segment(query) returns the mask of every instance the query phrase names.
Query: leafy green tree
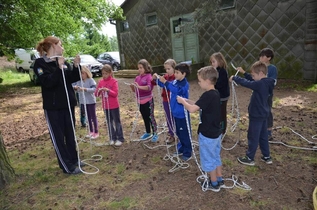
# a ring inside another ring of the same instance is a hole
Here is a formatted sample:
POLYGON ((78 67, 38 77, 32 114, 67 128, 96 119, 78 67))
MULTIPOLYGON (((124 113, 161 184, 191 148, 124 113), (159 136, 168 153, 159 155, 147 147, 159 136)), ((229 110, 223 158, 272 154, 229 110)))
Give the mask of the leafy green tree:
MULTIPOLYGON (((38 41, 47 36, 52 35, 59 37, 66 43, 66 46, 75 47, 75 49, 66 49, 74 52, 77 46, 69 44, 67 42, 78 41, 82 42, 80 34, 85 33, 85 28, 89 28, 92 30, 97 30, 101 28, 102 24, 109 19, 109 17, 119 20, 123 20, 123 12, 121 8, 104 0, 63 0, 59 1, 53 0, 40 1, 36 0, 2 0, 0 3, 0 25, 1 29, 0 38, 0 50, 6 54, 10 53, 10 50, 20 47, 23 48, 30 48, 35 47, 38 41)), ((76 43, 80 45, 84 43, 76 43)))

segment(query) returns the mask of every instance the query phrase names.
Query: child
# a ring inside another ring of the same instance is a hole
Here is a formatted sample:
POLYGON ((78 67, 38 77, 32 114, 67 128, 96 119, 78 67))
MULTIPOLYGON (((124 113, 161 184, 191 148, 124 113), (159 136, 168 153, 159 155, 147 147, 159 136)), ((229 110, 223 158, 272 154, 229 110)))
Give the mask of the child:
MULTIPOLYGON (((79 99, 79 94, 76 90, 76 98, 79 105, 80 111, 80 117, 81 127, 84 128, 86 127, 86 122, 85 111, 81 105, 79 99)), ((73 85, 73 89, 77 84, 77 82, 76 82, 71 85, 73 85)))
MULTIPOLYGON (((174 132, 173 128, 174 122, 173 116, 171 116, 170 105, 169 106, 170 98, 170 91, 169 91, 164 88, 162 89, 162 93, 161 95, 163 99, 163 105, 167 122, 168 128, 168 135, 166 141, 166 143, 174 143, 175 141, 174 132)), ((165 79, 170 82, 174 80, 175 80, 174 71, 176 64, 175 60, 171 59, 169 59, 165 61, 164 66, 166 73, 164 76, 165 79)), ((152 81, 155 82, 155 80, 152 81)))
MULTIPOLYGON (((180 96, 184 98, 188 98, 189 92, 189 85, 185 77, 190 75, 190 71, 189 67, 186 63, 182 63, 175 66, 175 80, 172 82, 167 81, 164 77, 159 77, 159 86, 163 87, 165 86, 171 93, 171 98, 170 103, 172 114, 174 118, 176 127, 176 132, 177 136, 180 141, 180 147, 178 150, 177 154, 182 154, 182 160, 186 161, 190 159, 191 157, 192 150, 189 133, 188 129, 183 105, 177 102, 177 96, 180 96)), ((155 79, 159 75, 154 74, 155 79)))
POLYGON ((117 80, 113 78, 113 71, 111 65, 105 64, 101 70, 103 79, 99 81, 95 94, 97 96, 102 96, 102 105, 105 115, 108 126, 108 130, 110 135, 110 145, 121 146, 124 141, 123 132, 120 118, 120 114, 118 98, 118 92, 119 92, 117 80))
MULTIPOLYGON (((269 78, 273 78, 275 81, 274 85, 278 84, 277 83, 277 74, 278 74, 276 66, 272 64, 271 63, 274 57, 274 51, 269 48, 265 48, 263 49, 262 49, 259 55, 260 58, 258 59, 262 62, 265 63, 268 69, 267 77, 269 78)), ((269 142, 271 140, 273 140, 272 135, 273 119, 273 115, 271 109, 272 109, 273 99, 273 92, 271 93, 268 99, 268 103, 270 108, 269 116, 267 122, 267 128, 269 142)))
POLYGON ((99 137, 98 129, 98 125, 96 113, 96 98, 94 94, 94 93, 96 89, 96 83, 92 77, 92 73, 90 71, 87 66, 82 66, 81 70, 82 80, 83 81, 78 81, 74 87, 75 90, 79 92, 79 100, 82 108, 84 111, 84 104, 86 104, 87 113, 87 117, 89 125, 90 133, 87 137, 92 137, 90 138, 95 139, 99 137))
POLYGON ((247 78, 242 78, 238 76, 231 76, 229 80, 231 81, 235 81, 236 83, 253 90, 248 108, 249 117, 248 138, 248 149, 245 157, 239 157, 238 161, 243 164, 252 166, 255 165, 254 160, 255 155, 258 145, 259 145, 263 156, 260 158, 268 164, 272 164, 272 161, 270 155, 269 145, 267 131, 267 120, 270 110, 268 103, 268 97, 272 94, 274 86, 275 81, 271 78, 267 78, 267 67, 262 61, 256 61, 251 67, 251 74, 252 78, 246 77, 247 78))
POLYGON ((210 175, 210 180, 208 183, 207 188, 215 192, 220 192, 220 186, 224 184, 222 176, 222 164, 220 155, 221 149, 221 139, 222 135, 221 124, 221 109, 220 96, 219 92, 215 89, 215 85, 218 77, 218 73, 216 69, 212 66, 208 66, 200 69, 197 74, 200 87, 205 91, 201 96, 198 101, 194 104, 184 98, 178 96, 177 101, 182 104, 191 113, 196 111, 200 111, 200 122, 198 127, 199 143, 200 158, 202 169, 210 175))
MULTIPOLYGON (((262 49, 259 55, 259 61, 265 63, 268 69, 267 77, 269 78, 273 78, 275 81, 274 85, 276 85, 277 81, 277 74, 278 74, 276 66, 270 63, 273 60, 274 56, 274 51, 269 48, 265 48, 263 49, 262 49)), ((273 119, 273 115, 271 109, 272 109, 273 99, 273 91, 272 93, 269 97, 268 100, 269 108, 270 106, 269 115, 267 121, 267 130, 269 142, 271 140, 273 140, 272 135, 273 119)), ((236 69, 240 71, 239 72, 243 73, 245 77, 247 77, 251 78, 251 76, 247 73, 240 67, 239 67, 236 69)))
POLYGON ((221 118, 222 130, 222 134, 226 134, 227 120, 227 102, 229 98, 230 94, 230 89, 228 79, 227 64, 225 59, 221 52, 218 52, 211 55, 210 60, 211 65, 218 71, 219 76, 216 83, 215 87, 218 91, 220 95, 221 107, 221 118))
POLYGON ((138 63, 138 68, 139 74, 135 79, 135 83, 130 85, 130 86, 133 92, 134 92, 138 91, 139 101, 138 100, 139 106, 139 108, 143 119, 146 131, 140 138, 140 140, 146 140, 150 138, 152 142, 157 142, 158 138, 157 131, 157 126, 154 115, 154 104, 152 92, 153 87, 152 82, 152 78, 151 74, 152 72, 152 68, 148 61, 144 59, 141 59, 138 63), (152 129, 152 134, 151 131, 151 127, 152 129))

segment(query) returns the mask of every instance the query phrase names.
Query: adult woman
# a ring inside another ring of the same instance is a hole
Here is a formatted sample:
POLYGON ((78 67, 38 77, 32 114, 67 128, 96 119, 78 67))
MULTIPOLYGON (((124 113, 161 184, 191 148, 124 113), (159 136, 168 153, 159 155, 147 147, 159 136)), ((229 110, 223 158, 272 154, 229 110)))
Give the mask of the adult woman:
POLYGON ((71 66, 67 63, 62 55, 64 50, 60 38, 49 36, 38 43, 36 48, 42 57, 36 60, 34 66, 34 71, 39 79, 41 86, 44 112, 51 138, 57 157, 59 165, 63 172, 69 174, 77 174, 82 172, 77 166, 78 164, 78 157, 76 147, 75 137, 72 125, 74 121, 74 108, 77 102, 75 96, 72 84, 80 79, 79 70, 80 57, 77 55, 74 61, 73 71, 71 70, 71 66))

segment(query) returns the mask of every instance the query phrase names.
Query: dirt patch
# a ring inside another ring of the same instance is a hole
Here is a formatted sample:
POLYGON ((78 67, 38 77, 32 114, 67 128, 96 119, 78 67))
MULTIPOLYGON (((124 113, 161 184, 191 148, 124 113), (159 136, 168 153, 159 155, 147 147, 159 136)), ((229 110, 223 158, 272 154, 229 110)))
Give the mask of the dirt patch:
MULTIPOLYGON (((139 198, 142 203, 141 207, 136 209, 284 209, 312 209, 312 193, 317 183, 316 178, 317 159, 316 151, 310 151, 316 144, 310 144, 284 126, 291 128, 311 142, 317 142, 310 137, 316 134, 317 120, 317 104, 316 93, 297 91, 283 87, 290 81, 280 80, 274 93, 275 103, 273 111, 274 117, 274 126, 278 127, 273 131, 274 140, 278 143, 270 144, 273 161, 273 165, 267 165, 260 161, 260 152, 258 149, 255 160, 256 167, 247 167, 237 163, 236 158, 244 154, 247 147, 246 131, 248 123, 247 110, 251 91, 240 86, 236 88, 239 105, 239 111, 240 121, 237 129, 226 137, 223 144, 224 148, 231 148, 238 140, 237 144, 232 150, 222 150, 223 174, 225 178, 239 177, 239 183, 244 182, 253 189, 247 193, 237 189, 222 189, 218 194, 210 191, 202 192, 200 185, 196 182, 196 178, 201 175, 200 171, 194 159, 188 161, 189 166, 172 172, 168 172, 176 165, 169 160, 163 161, 167 153, 166 147, 162 146, 164 141, 164 134, 160 135, 159 142, 154 144, 148 143, 128 142, 135 121, 136 107, 133 94, 123 82, 131 82, 133 79, 118 79, 120 88, 119 100, 121 105, 121 115, 126 141, 120 148, 106 150, 109 154, 107 161, 112 161, 116 163, 123 163, 128 171, 134 170, 144 174, 153 174, 153 170, 158 172, 141 181, 135 181, 122 191, 109 192, 106 186, 100 186, 95 197, 101 198, 114 197, 118 199, 129 196, 139 198), (277 142, 281 142, 295 146, 308 148, 306 150, 287 147, 277 142), (156 161, 152 160, 157 156, 161 158, 156 161)), ((47 141, 49 138, 43 113, 40 93, 34 94, 26 94, 22 90, 16 93, 0 95, 0 127, 7 149, 14 149, 25 150, 36 141, 47 141)), ((107 139, 107 133, 103 123, 104 117, 99 100, 96 108, 100 125, 101 139, 107 139)), ((156 117, 160 125, 164 121, 157 90, 154 89, 156 117)), ((202 92, 194 80, 190 85, 190 99, 197 100, 202 92)), ((195 121, 196 115, 192 115, 193 140, 196 140, 197 120, 195 121)), ((133 138, 142 134, 144 129, 142 123, 139 123, 134 133, 133 138)), ((83 209, 93 206, 90 201, 83 201, 83 209)), ((109 173, 101 170, 102 175, 106 179, 109 173)), ((232 101, 229 99, 228 112, 230 114, 232 101)), ((88 188, 90 183, 83 183, 88 188)), ((76 116, 78 119, 78 109, 76 109, 76 116)), ((227 181, 228 186, 233 182, 227 181)))

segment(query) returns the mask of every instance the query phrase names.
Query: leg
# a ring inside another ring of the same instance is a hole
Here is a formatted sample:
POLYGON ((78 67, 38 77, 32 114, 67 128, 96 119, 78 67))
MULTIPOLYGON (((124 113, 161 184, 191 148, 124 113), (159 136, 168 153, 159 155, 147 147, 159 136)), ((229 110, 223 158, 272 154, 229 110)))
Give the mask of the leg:
POLYGON ((173 128, 174 122, 172 122, 172 118, 170 110, 169 103, 167 102, 163 102, 164 112, 165 110, 166 119, 168 127, 169 132, 168 130, 168 132, 170 136, 174 136, 174 130, 173 128))
POLYGON ((227 126, 227 101, 221 101, 221 118, 222 130, 222 134, 225 134, 227 126))
POLYGON ((273 120, 272 108, 273 100, 273 95, 270 95, 268 98, 269 111, 269 115, 267 121, 267 132, 268 138, 271 138, 272 134, 273 120))
MULTIPOLYGON (((75 169, 75 165, 73 164, 69 153, 66 147, 65 142, 64 134, 65 130, 64 130, 66 127, 64 119, 65 110, 51 111, 53 110, 44 110, 46 120, 50 134, 52 143, 55 150, 60 168, 62 169, 64 173, 70 173, 75 169)), ((69 118, 69 113, 68 116, 69 118)))
POLYGON ((255 155, 259 142, 260 133, 262 128, 262 122, 264 121, 259 121, 249 120, 248 137, 248 149, 246 153, 247 156, 252 160, 254 160, 255 155))
POLYGON ((148 102, 144 104, 140 104, 140 110, 144 123, 146 131, 146 133, 151 133, 151 129, 150 114, 150 103, 148 102))
MULTIPOLYGON (((77 154, 75 136, 74 131, 72 125, 71 119, 72 119, 69 114, 69 110, 67 108, 67 110, 65 109, 64 117, 65 123, 65 139, 66 147, 70 156, 72 163, 75 164, 78 162, 78 158, 77 154)), ((72 116, 74 116, 74 107, 71 107, 72 112, 72 116)))
POLYGON ((182 149, 183 156, 188 158, 191 157, 192 150, 189 131, 188 131, 186 119, 184 117, 183 119, 179 119, 177 120, 178 126, 178 130, 179 134, 178 137, 182 145, 181 149, 182 149))
POLYGON ((86 103, 87 116, 89 127, 90 133, 93 133, 94 131, 94 129, 92 121, 92 112, 91 114, 92 111, 89 105, 87 104, 86 103))
POLYGON ((150 107, 149 105, 150 113, 150 121, 153 133, 156 133, 157 131, 157 125, 154 114, 154 102, 153 98, 149 101, 150 107))
POLYGON ((267 158, 271 156, 270 155, 269 145, 267 131, 267 123, 268 122, 264 121, 260 132, 259 144, 260 148, 261 151, 263 156, 267 158))
POLYGON ((115 126, 116 139, 122 142, 124 142, 123 131, 120 118, 120 112, 119 108, 118 108, 111 110, 113 114, 113 122, 115 126))
POLYGON ((94 133, 98 133, 98 123, 96 113, 96 104, 90 104, 86 106, 90 107, 89 108, 89 111, 92 123, 93 123, 94 129, 94 133))
POLYGON ((82 126, 86 126, 86 119, 84 106, 82 103, 80 106, 80 118, 81 124, 82 126))
POLYGON ((116 134, 113 124, 113 117, 112 110, 107 109, 105 110, 104 111, 106 118, 107 125, 109 134, 110 141, 115 141, 116 139, 116 134))

